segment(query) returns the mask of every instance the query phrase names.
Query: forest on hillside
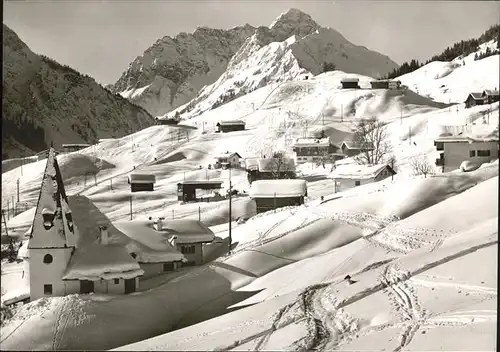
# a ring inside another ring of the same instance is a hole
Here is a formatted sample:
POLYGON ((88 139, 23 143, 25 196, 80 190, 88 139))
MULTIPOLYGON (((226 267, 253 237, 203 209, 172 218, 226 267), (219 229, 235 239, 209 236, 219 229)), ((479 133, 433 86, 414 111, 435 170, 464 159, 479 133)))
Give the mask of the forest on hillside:
POLYGON ((496 51, 487 49, 485 53, 475 56, 475 61, 489 56, 500 53, 500 24, 492 26, 488 29, 478 38, 460 41, 445 49, 442 53, 433 56, 424 63, 421 63, 417 60, 413 59, 409 62, 405 62, 399 67, 390 72, 385 78, 390 79, 412 72, 425 65, 434 61, 451 61, 458 57, 464 57, 478 50, 480 45, 484 43, 495 39, 497 43, 496 51))

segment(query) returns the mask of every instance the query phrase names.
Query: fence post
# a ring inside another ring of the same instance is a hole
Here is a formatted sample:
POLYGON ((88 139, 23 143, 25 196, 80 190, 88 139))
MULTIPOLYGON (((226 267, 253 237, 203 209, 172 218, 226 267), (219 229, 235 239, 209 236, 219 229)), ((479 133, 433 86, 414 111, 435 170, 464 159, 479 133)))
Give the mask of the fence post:
POLYGON ((199 205, 198 209, 199 221, 201 221, 201 208, 199 205))
POLYGON ((276 193, 274 193, 274 210, 276 213, 276 193))
POLYGON ((9 209, 9 204, 10 200, 8 198, 7 200, 7 219, 9 219, 10 211, 9 212, 10 207, 9 209))

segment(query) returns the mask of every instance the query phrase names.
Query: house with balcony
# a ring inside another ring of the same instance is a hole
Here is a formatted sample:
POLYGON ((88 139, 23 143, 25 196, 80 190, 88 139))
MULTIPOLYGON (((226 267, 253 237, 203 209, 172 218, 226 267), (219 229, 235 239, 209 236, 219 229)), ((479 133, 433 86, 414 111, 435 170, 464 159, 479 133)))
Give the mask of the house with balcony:
POLYGON ((236 168, 240 167, 240 162, 241 156, 236 152, 232 152, 226 151, 226 152, 219 155, 215 156, 214 161, 214 168, 222 168, 226 169, 230 167, 232 168, 236 168))
POLYGON ((293 150, 295 153, 295 159, 297 164, 308 162, 316 162, 326 157, 329 160, 336 160, 341 159, 345 156, 341 152, 339 147, 336 146, 331 142, 329 137, 321 138, 301 138, 297 139, 293 146, 293 150))
POLYGON ((499 137, 477 138, 466 136, 445 136, 443 137, 439 137, 434 141, 434 145, 439 153, 439 158, 436 159, 436 166, 440 167, 443 172, 448 172, 454 170, 459 169, 462 162, 469 161, 478 167, 482 164, 490 162, 498 158, 499 152, 498 148, 499 144, 499 137))
POLYGON ((500 94, 498 90, 484 90, 481 96, 484 100, 484 103, 487 104, 491 104, 500 100, 500 94))

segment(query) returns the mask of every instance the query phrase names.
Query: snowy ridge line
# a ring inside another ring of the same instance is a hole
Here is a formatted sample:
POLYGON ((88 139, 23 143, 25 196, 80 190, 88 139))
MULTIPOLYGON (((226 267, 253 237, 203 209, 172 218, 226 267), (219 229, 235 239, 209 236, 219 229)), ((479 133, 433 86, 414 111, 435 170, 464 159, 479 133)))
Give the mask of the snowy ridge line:
MULTIPOLYGON (((235 251, 232 252, 231 256, 228 256, 222 259, 223 262, 230 258, 234 255, 244 251, 255 250, 254 248, 248 248, 253 246, 257 247, 279 239, 293 232, 297 231, 310 225, 322 219, 315 219, 304 224, 305 220, 302 224, 295 228, 282 233, 270 238, 266 238, 259 236, 259 238, 253 241, 247 242, 244 246, 239 248, 235 251)), ((267 235, 289 218, 287 218, 281 220, 266 231, 267 235)), ((290 258, 286 260, 291 260, 290 258)))

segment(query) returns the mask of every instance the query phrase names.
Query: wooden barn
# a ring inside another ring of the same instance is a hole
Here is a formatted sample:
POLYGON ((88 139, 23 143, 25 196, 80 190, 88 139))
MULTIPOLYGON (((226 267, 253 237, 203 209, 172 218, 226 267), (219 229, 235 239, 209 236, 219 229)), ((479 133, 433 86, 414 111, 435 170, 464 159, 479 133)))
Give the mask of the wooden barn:
POLYGON ((275 180, 259 180, 252 183, 249 194, 256 204, 257 214, 283 207, 290 206, 298 206, 304 204, 304 200, 307 195, 307 184, 305 180, 297 179, 275 180))
POLYGON ((357 143, 353 141, 343 141, 341 144, 340 149, 341 153, 347 157, 350 157, 355 156, 365 151, 369 150, 373 150, 373 146, 362 146, 357 143))
POLYGON ((359 79, 357 78, 345 78, 341 80, 342 88, 343 89, 360 89, 359 83, 359 79))
POLYGON ((385 79, 387 80, 375 80, 370 82, 372 89, 399 89, 401 86, 401 81, 397 80, 385 79))
POLYGON ((245 122, 241 120, 233 120, 229 121, 221 121, 216 124, 216 132, 220 132, 225 133, 229 132, 245 130, 245 122))
POLYGON ((201 180, 195 180, 193 181, 184 181, 177 184, 177 190, 178 200, 186 202, 199 201, 196 194, 196 190, 221 190, 223 181, 201 180))
POLYGON ((464 103, 465 103, 465 107, 468 108, 479 105, 483 105, 485 102, 486 98, 482 96, 482 93, 474 92, 472 93, 470 93, 464 103))
POLYGON ((131 192, 148 191, 154 191, 155 175, 149 174, 145 174, 133 173, 128 176, 128 182, 131 186, 131 192))

